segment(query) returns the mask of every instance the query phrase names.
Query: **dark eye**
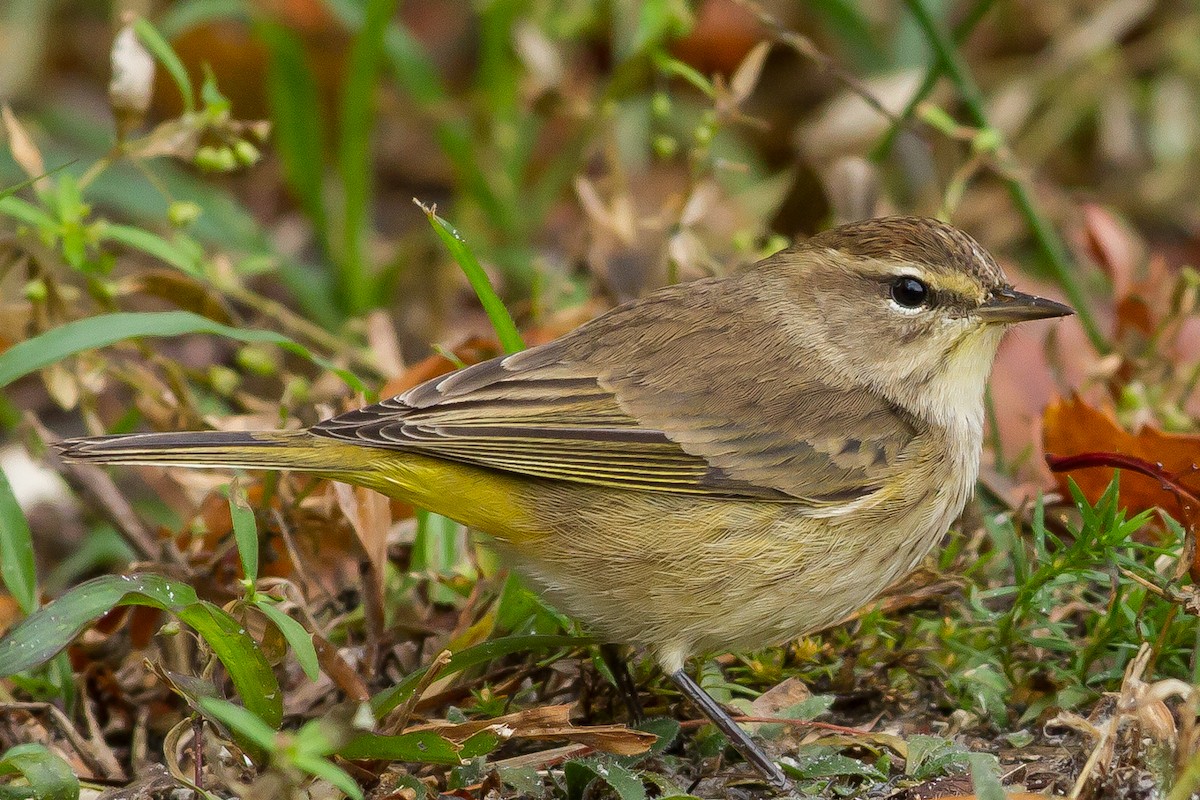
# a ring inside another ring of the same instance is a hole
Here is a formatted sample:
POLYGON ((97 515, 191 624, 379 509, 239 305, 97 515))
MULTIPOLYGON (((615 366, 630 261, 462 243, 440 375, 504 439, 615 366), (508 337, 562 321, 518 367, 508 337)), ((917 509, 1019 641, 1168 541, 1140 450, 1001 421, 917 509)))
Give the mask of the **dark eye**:
POLYGON ((901 277, 892 283, 890 293, 892 299, 901 307, 915 309, 925 304, 929 296, 929 291, 926 285, 918 279, 910 277, 901 277))

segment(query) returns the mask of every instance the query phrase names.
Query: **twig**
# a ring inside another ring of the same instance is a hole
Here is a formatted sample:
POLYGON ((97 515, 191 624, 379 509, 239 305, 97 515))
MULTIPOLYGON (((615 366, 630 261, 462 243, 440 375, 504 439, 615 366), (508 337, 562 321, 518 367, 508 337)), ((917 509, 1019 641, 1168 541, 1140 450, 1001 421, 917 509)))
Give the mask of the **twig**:
POLYGON ((775 40, 788 47, 823 70, 833 75, 873 109, 891 121, 895 125, 899 124, 899 118, 884 106, 881 102, 860 79, 845 70, 832 58, 821 50, 808 38, 790 29, 754 0, 734 0, 740 5, 752 13, 764 27, 768 29, 775 40))
POLYGON ((102 757, 93 750, 87 739, 79 732, 61 709, 48 702, 0 702, 0 713, 13 711, 46 712, 53 721, 55 727, 68 741, 92 774, 97 777, 125 780, 125 773, 110 751, 102 757))
MULTIPOLYGON (((1008 146, 1002 142, 995 150, 1004 181, 1015 204, 1027 223, 1039 248, 1047 259, 1055 279, 1075 308, 1076 313, 1093 347, 1102 355, 1111 349, 1087 304, 1087 297, 1073 274, 1066 248, 1052 227, 1038 210, 1031 194, 1025 184, 1016 177, 1019 165, 1008 146)), ((956 86, 973 125, 983 129, 991 130, 982 95, 955 46, 935 22, 921 0, 904 0, 925 35, 945 73, 956 86)))
MULTIPOLYGON (((128 501, 103 469, 91 464, 65 462, 51 449, 45 457, 81 497, 113 523, 123 536, 144 559, 156 562, 166 562, 191 574, 190 565, 171 539, 161 539, 144 525, 128 501)), ((26 414, 23 421, 45 444, 52 444, 60 438, 47 429, 31 414, 26 414)))

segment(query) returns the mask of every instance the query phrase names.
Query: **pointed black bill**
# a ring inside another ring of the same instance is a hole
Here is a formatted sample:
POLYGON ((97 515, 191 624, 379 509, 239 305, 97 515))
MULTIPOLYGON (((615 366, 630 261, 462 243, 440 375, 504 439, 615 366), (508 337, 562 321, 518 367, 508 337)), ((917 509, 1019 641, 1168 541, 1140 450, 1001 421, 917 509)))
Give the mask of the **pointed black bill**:
POLYGON ((1007 324, 1065 316, 1074 314, 1074 310, 1069 306, 1059 302, 1017 291, 1010 288, 1002 288, 992 292, 988 299, 976 310, 976 314, 986 322, 1007 324))

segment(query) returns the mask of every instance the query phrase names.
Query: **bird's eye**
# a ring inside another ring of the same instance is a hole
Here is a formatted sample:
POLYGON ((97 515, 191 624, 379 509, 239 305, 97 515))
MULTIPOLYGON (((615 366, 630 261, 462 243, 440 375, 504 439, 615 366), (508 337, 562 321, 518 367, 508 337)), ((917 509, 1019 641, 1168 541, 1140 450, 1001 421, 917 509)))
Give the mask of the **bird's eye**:
POLYGON ((912 277, 901 277, 891 284, 890 295, 893 301, 903 308, 916 309, 927 303, 929 296, 928 287, 921 281, 912 277))

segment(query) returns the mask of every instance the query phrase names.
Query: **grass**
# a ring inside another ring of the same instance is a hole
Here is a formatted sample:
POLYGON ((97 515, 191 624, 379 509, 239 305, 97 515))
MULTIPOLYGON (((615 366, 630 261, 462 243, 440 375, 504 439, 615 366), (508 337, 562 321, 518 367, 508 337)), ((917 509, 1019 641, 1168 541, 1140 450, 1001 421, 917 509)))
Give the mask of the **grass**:
MULTIPOLYGON (((686 62, 675 45, 697 22, 689 8, 669 0, 557 11, 504 0, 470 10, 476 56, 462 75, 443 74, 444 59, 395 16, 393 0, 328 3, 350 36, 345 67, 328 107, 304 33, 232 1, 173 7, 166 21, 174 34, 205 20, 241 20, 264 48, 275 184, 304 225, 305 247, 280 247, 232 177, 196 174, 198 156, 263 144, 209 81, 197 92, 187 66, 147 20, 137 30, 183 96, 185 110, 111 152, 111 142, 50 105, 23 115, 47 165, 58 165, 35 190, 15 155, 1 166, 0 213, 18 259, 0 261, 0 278, 20 284, 29 319, 12 343, 0 331, 0 386, 66 409, 43 415, 94 432, 197 425, 234 415, 266 428, 373 397, 388 379, 430 377, 424 362, 403 376, 383 375, 373 348, 395 343, 365 320, 420 282, 425 261, 463 270, 455 322, 480 310, 504 353, 557 334, 584 297, 603 304, 626 263, 690 278, 777 247, 771 222, 795 173, 756 154, 752 103, 730 106, 727 83, 686 62), (449 211, 399 235, 393 264, 378 260, 387 197, 374 152, 381 91, 405 102, 445 163, 449 211), (162 158, 145 155, 166 131, 192 138, 162 158), (210 348, 199 365, 177 342, 210 348), (592 265, 588 276, 563 267, 574 256, 592 265), (581 231, 587 246, 561 243, 581 231), (556 79, 551 55, 567 61, 556 79)), ((508 574, 454 522, 394 505, 378 582, 359 573, 362 554, 348 522, 357 503, 301 478, 243 478, 225 494, 196 474, 143 475, 155 488, 57 465, 87 509, 75 547, 96 557, 76 562, 45 553, 58 531, 25 513, 0 479, 0 575, 15 606, 0 649, 0 712, 67 720, 44 746, 22 742, 0 753, 0 796, 77 797, 82 764, 132 763, 135 740, 187 785, 200 773, 213 794, 330 792, 430 796, 432 788, 554 798, 719 796, 725 791, 730 752, 647 661, 632 663, 648 718, 639 731, 626 728, 615 677, 585 633, 508 574), (86 736, 98 685, 106 685, 105 729, 86 736), (138 570, 97 566, 136 553, 151 560, 138 570), (575 702, 577 730, 551 715, 575 702), (547 728, 566 749, 548 752, 547 728)), ((1117 482, 1101 498, 1009 508, 983 498, 921 575, 842 625, 784 648, 717 657, 698 666, 703 685, 750 720, 786 757, 785 768, 808 795, 880 797, 951 775, 991 799, 1014 770, 1009 751, 1030 754, 1020 774, 1034 775, 1040 745, 1067 751, 1072 768, 1045 780, 1065 792, 1092 751, 1090 741, 1050 732, 1074 712, 1106 725, 1105 694, 1200 681, 1190 584, 1169 569, 1189 545, 1185 526, 1146 513, 1126 518, 1117 482), (812 690, 767 706, 795 678, 812 690)), ((977 158, 994 167, 1059 288, 1074 302, 1097 353, 1120 352, 1122 343, 1101 330, 1083 279, 1019 171, 1019 153, 994 137, 970 63, 969 38, 1006 4, 981 0, 953 28, 915 0, 889 53, 874 21, 854 2, 816 3, 825 31, 864 75, 923 55, 898 49, 913 40, 935 54, 918 94, 873 148, 884 171, 897 161, 892 139, 903 126, 955 164, 977 158), (965 155, 953 113, 920 103, 946 76, 973 135, 965 155)), ((1195 760, 1181 734, 1168 765, 1132 763, 1177 797, 1196 777, 1195 760)), ((972 201, 982 177, 953 188, 972 201)))

